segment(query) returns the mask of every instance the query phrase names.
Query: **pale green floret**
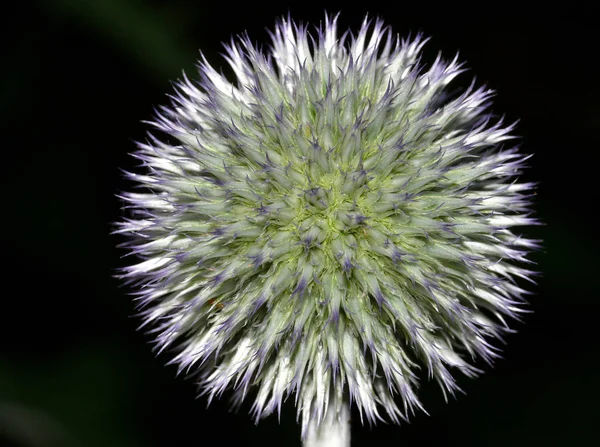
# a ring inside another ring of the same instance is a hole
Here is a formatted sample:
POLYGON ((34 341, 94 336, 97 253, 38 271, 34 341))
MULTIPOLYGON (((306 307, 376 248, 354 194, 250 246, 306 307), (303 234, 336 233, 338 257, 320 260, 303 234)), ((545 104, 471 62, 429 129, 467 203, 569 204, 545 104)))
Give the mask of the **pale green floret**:
POLYGON ((510 138, 511 128, 481 120, 491 91, 472 89, 445 103, 440 96, 447 84, 462 71, 461 65, 439 59, 426 71, 416 63, 423 41, 394 42, 379 22, 371 32, 367 23, 349 45, 337 39, 334 21, 328 21, 313 49, 305 30, 283 20, 273 35, 272 62, 245 41, 228 47, 228 59, 238 79, 235 86, 204 62, 202 90, 186 80, 180 84, 174 109, 164 109, 155 126, 179 140, 175 146, 155 140, 141 146, 140 157, 151 169, 150 175, 130 175, 153 192, 130 194, 126 197, 141 213, 124 228, 140 239, 134 248, 148 260, 129 268, 126 276, 148 280, 144 293, 146 322, 157 324, 159 348, 180 344, 174 361, 183 370, 199 369, 204 390, 211 398, 234 386, 239 402, 253 385, 259 390, 253 409, 257 419, 279 409, 285 396, 295 392, 305 434, 311 420, 319 424, 331 406, 339 409, 349 397, 371 422, 379 418, 380 407, 396 422, 421 406, 415 394, 419 364, 448 392, 458 389, 448 368, 452 366, 471 376, 478 371, 462 358, 480 356, 489 361, 497 355, 486 339, 500 335, 504 316, 516 316, 524 291, 512 281, 513 276, 527 278, 532 272, 515 266, 536 243, 513 235, 512 226, 532 224, 525 194, 532 185, 514 183, 525 159, 512 149, 501 151, 498 144, 510 138), (394 394, 401 395, 403 409, 394 402, 394 394))

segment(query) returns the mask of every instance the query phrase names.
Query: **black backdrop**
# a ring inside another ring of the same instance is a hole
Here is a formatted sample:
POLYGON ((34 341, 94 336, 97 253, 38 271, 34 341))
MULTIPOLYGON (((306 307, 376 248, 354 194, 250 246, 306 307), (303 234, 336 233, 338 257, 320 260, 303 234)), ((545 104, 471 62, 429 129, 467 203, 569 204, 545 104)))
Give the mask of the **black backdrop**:
POLYGON ((526 152, 534 152, 525 180, 541 181, 536 200, 537 214, 547 225, 528 230, 528 236, 544 238, 544 250, 534 256, 542 275, 530 301, 533 312, 508 340, 504 359, 478 379, 459 381, 466 394, 446 404, 435 385, 424 383, 420 393, 431 416, 420 414, 409 424, 362 428, 354 412, 353 445, 582 446, 593 444, 597 410, 597 219, 598 126, 600 122, 596 31, 591 12, 564 5, 561 10, 526 11, 500 3, 474 8, 458 6, 440 8, 428 2, 373 2, 342 5, 303 2, 277 5, 181 0, 48 0, 4 10, 0 98, 2 137, 2 251, 4 282, 0 307, 0 445, 55 446, 300 445, 293 404, 287 404, 279 424, 275 415, 254 426, 246 404, 238 414, 229 412, 226 398, 207 407, 203 397, 195 401, 196 385, 175 375, 175 368, 163 366, 169 357, 152 355, 148 336, 138 332, 128 291, 110 276, 126 262, 109 231, 122 212, 115 193, 128 187, 118 168, 132 168, 133 141, 143 139, 146 126, 139 121, 151 118, 153 107, 166 103, 171 84, 185 70, 192 78, 199 47, 211 63, 223 66, 220 43, 247 29, 254 41, 264 42, 276 18, 290 11, 294 19, 319 23, 324 11, 342 11, 340 26, 357 29, 365 12, 380 16, 402 36, 419 30, 432 37, 425 50, 430 62, 439 49, 449 58, 458 50, 471 69, 462 82, 474 74, 498 92, 493 109, 511 121, 521 119, 517 129, 526 152))

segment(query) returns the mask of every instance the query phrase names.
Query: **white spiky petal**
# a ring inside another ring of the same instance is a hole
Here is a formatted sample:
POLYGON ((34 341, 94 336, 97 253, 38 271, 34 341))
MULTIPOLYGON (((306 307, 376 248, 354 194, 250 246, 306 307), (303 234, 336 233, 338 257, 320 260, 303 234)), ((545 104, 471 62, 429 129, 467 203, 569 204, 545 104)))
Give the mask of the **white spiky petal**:
POLYGON ((197 85, 185 78, 179 84, 171 106, 162 108, 153 125, 169 137, 163 141, 151 135, 135 154, 147 168, 145 174, 128 174, 143 189, 122 195, 132 210, 118 231, 130 235, 129 249, 143 260, 125 269, 124 277, 138 285, 144 323, 153 327, 159 349, 175 348, 174 364, 197 377, 209 400, 230 388, 239 404, 253 387, 257 392, 252 410, 256 420, 280 409, 284 398, 294 394, 305 438, 326 416, 344 414, 343 401, 353 402, 369 422, 382 418, 381 409, 395 422, 422 407, 415 393, 420 365, 438 381, 445 393, 458 389, 450 370, 455 368, 472 377, 479 371, 466 360, 479 356, 490 363, 498 354, 489 342, 507 329, 503 319, 520 313, 524 291, 513 279, 530 277, 532 272, 519 266, 537 243, 514 234, 512 227, 536 223, 529 215, 529 195, 534 184, 516 181, 526 159, 514 148, 499 145, 510 138, 511 127, 492 121, 487 109, 492 91, 472 86, 459 96, 449 97, 444 93, 448 83, 464 70, 456 59, 448 63, 438 57, 427 70, 418 63, 423 37, 400 41, 380 22, 364 23, 358 34, 337 36, 335 19, 328 18, 313 39, 304 26, 282 19, 273 31, 271 51, 264 55, 245 36, 225 48, 237 82, 231 83, 205 61, 200 64, 201 82, 197 85))

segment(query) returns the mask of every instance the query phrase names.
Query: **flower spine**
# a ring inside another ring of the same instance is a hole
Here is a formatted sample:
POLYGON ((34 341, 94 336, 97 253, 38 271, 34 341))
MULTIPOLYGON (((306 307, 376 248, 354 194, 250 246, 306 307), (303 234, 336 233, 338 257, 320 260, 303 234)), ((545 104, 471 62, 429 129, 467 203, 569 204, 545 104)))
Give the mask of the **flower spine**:
POLYGON ((236 76, 233 84, 204 60, 199 65, 200 83, 184 78, 178 84, 170 106, 161 108, 151 125, 167 138, 152 136, 135 153, 145 172, 127 174, 142 189, 122 194, 131 212, 117 231, 128 235, 127 247, 142 260, 125 268, 122 277, 140 287, 138 297, 144 324, 152 328, 158 350, 174 351, 172 363, 197 378, 209 401, 231 388, 237 405, 254 389, 252 412, 256 420, 278 411, 287 395, 293 395, 301 419, 303 439, 325 419, 345 414, 345 401, 354 403, 369 423, 387 416, 396 423, 422 407, 416 394, 420 367, 438 382, 445 394, 456 392, 455 369, 471 377, 481 372, 468 362, 478 356, 490 363, 499 355, 491 342, 509 330, 504 318, 516 318, 523 309, 523 291, 514 278, 530 279, 533 272, 522 266, 536 242, 513 233, 515 227, 537 223, 530 216, 530 194, 534 185, 517 180, 527 158, 508 145, 513 127, 494 120, 488 110, 492 90, 472 85, 460 95, 447 96, 447 85, 465 69, 456 59, 448 62, 439 57, 427 69, 418 60, 426 38, 399 40, 379 21, 365 21, 358 34, 337 35, 335 18, 328 17, 312 36, 305 26, 282 18, 274 30, 270 50, 264 54, 244 36, 226 46, 226 58, 236 76))

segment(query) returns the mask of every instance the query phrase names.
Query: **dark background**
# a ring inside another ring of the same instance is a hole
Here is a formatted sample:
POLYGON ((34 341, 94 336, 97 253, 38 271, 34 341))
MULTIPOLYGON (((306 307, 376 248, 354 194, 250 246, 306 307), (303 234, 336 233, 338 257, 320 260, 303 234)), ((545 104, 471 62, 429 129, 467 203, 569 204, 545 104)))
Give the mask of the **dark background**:
POLYGON ((205 398, 195 399, 196 385, 175 375, 175 367, 166 367, 167 355, 153 356, 149 336, 138 331, 130 296, 111 275, 126 262, 109 232, 122 213, 115 193, 128 187, 119 170, 135 166, 129 154, 148 128, 139 121, 152 118, 153 108, 164 103, 182 69, 193 78, 199 47, 213 65, 223 66, 220 43, 247 29, 253 41, 266 43, 266 29, 289 10, 294 19, 318 23, 325 11, 342 11, 340 27, 357 29, 365 12, 380 16, 403 36, 419 30, 432 37, 425 54, 430 63, 438 50, 451 58, 457 50, 472 70, 459 81, 467 85, 473 74, 498 92, 493 110, 512 121, 521 119, 517 129, 526 152, 536 153, 523 180, 541 182, 536 200, 537 214, 547 225, 526 230, 527 236, 544 239, 544 250, 532 256, 542 274, 530 300, 533 311, 509 338, 504 359, 478 379, 459 382, 466 393, 446 405, 435 384, 423 383, 421 395, 431 416, 419 413, 410 424, 362 428, 354 413, 353 445, 584 446, 597 443, 598 398, 597 287, 599 104, 597 34, 592 12, 569 6, 556 10, 526 11, 499 3, 494 7, 439 7, 429 2, 365 2, 360 6, 282 2, 278 5, 180 0, 48 0, 3 10, 2 64, 0 90, 2 142, 2 252, 4 281, 0 309, 0 446, 88 446, 143 447, 203 445, 300 445, 293 404, 286 405, 280 425, 275 415, 255 426, 248 415, 249 403, 237 414, 229 412, 226 398, 207 409, 205 398))

